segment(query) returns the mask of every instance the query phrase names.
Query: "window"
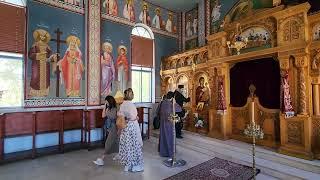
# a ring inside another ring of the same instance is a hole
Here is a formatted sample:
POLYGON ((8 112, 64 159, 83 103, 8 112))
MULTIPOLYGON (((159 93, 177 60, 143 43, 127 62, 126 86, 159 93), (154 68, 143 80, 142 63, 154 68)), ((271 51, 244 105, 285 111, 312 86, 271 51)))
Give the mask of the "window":
POLYGON ((21 54, 10 53, 0 52, 0 107, 13 107, 22 106, 23 94, 23 55, 21 54))
POLYGON ((155 98, 154 75, 154 61, 153 63, 154 58, 153 39, 153 34, 149 27, 143 24, 137 24, 132 31, 132 64, 131 68, 132 76, 132 88, 134 92, 134 97, 133 102, 142 102, 144 103, 149 102, 153 102, 155 98), (153 46, 148 48, 144 48, 148 43, 153 46), (141 49, 145 50, 142 55, 141 49), (146 53, 145 51, 150 51, 150 53, 146 53))
POLYGON ((20 6, 24 6, 25 8, 26 4, 26 0, 0 0, 0 2, 3 2, 15 5, 20 6))
POLYGON ((152 102, 152 87, 153 89, 152 82, 152 68, 148 68, 138 67, 133 66, 132 69, 132 88, 135 95, 133 101, 136 102, 152 102))

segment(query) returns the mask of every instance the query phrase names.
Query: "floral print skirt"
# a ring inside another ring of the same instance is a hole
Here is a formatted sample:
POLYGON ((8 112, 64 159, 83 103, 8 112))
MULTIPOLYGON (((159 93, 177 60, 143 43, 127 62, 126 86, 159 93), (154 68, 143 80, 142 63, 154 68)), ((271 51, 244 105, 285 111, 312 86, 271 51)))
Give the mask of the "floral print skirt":
POLYGON ((120 161, 121 164, 131 168, 135 166, 143 167, 144 162, 143 159, 143 154, 142 149, 143 145, 139 125, 137 121, 129 121, 126 128, 122 130, 120 137, 119 147, 119 151, 120 161))

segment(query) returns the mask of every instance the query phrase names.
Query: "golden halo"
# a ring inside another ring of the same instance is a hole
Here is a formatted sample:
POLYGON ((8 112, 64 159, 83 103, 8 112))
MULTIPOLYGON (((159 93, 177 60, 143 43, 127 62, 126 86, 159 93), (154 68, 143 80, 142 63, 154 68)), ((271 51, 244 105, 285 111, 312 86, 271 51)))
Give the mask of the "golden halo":
POLYGON ((71 41, 76 41, 77 44, 79 48, 81 44, 81 43, 80 39, 77 37, 73 35, 69 35, 71 36, 68 36, 66 40, 67 44, 68 45, 69 45, 71 41))
POLYGON ((36 29, 33 33, 33 37, 36 42, 38 42, 40 39, 40 35, 44 35, 46 38, 44 42, 48 43, 51 39, 51 36, 50 35, 46 30, 42 29, 36 29))
POLYGON ((120 50, 123 49, 125 50, 125 54, 127 54, 127 49, 124 45, 120 45, 118 48, 118 54, 120 54, 120 50))
POLYGON ((102 48, 103 46, 103 50, 107 48, 105 47, 109 47, 111 52, 112 52, 113 48, 112 44, 108 42, 104 42, 106 43, 103 43, 102 48))

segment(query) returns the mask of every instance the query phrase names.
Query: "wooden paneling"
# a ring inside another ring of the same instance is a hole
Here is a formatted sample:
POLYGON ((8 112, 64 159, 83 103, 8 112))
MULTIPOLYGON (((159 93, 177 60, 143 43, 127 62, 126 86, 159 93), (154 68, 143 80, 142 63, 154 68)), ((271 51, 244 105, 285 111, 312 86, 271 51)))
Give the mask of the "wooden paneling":
POLYGON ((63 127, 64 125, 64 130, 81 129, 82 129, 83 125, 83 111, 81 110, 67 110, 69 111, 64 111, 64 122, 63 127))
POLYGON ((37 112, 36 117, 36 132, 39 133, 54 131, 59 131, 60 127, 60 122, 62 118, 62 111, 48 111, 46 112, 37 112))
POLYGON ((6 114, 5 117, 5 136, 10 136, 21 135, 32 134, 33 126, 33 113, 31 112, 29 113, 14 113, 6 114))
POLYGON ((102 116, 102 110, 100 109, 96 109, 98 110, 90 110, 87 112, 87 116, 88 124, 90 127, 90 129, 99 128, 103 126, 104 122, 102 116))

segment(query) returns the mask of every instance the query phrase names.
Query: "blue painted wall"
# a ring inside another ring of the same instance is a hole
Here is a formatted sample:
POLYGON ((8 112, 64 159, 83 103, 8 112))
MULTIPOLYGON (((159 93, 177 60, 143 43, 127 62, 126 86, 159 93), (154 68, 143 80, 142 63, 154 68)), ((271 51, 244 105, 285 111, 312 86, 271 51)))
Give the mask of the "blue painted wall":
POLYGON ((163 56, 167 56, 172 54, 176 52, 178 52, 179 48, 178 47, 178 43, 177 39, 165 36, 159 35, 160 34, 155 34, 155 71, 155 83, 156 93, 156 97, 160 97, 161 95, 161 89, 160 70, 161 66, 160 68, 161 59, 163 56))
MULTIPOLYGON (((81 42, 80 49, 82 53, 82 60, 84 65, 85 63, 85 19, 84 15, 79 14, 52 7, 29 0, 27 3, 28 11, 28 51, 32 46, 34 42, 33 35, 34 30, 39 29, 45 29, 51 35, 51 39, 56 39, 56 35, 54 32, 58 27, 63 33, 60 39, 64 40, 70 35, 74 35, 80 38, 81 42), (44 25, 48 27, 46 28, 40 27, 37 25, 44 25)), ((50 86, 50 90, 49 97, 55 97, 56 83, 56 75, 52 73, 52 69, 50 69, 51 78, 50 86)), ((28 59, 27 80, 26 85, 29 86, 30 84, 31 70, 31 60, 28 59)), ((85 77, 83 72, 81 86, 81 97, 84 97, 85 93, 85 77)), ((50 41, 49 46, 51 47, 52 53, 56 53, 57 43, 50 41)), ((67 44, 62 44, 60 50, 60 54, 61 58, 62 58, 67 48, 67 44)), ((60 97, 66 97, 64 86, 60 84, 60 97)))
MULTIPOLYGON (((131 32, 133 27, 119 24, 105 20, 103 20, 101 24, 102 24, 101 39, 101 43, 111 40, 111 44, 113 45, 113 58, 115 63, 118 55, 117 51, 118 45, 124 45, 128 48, 128 53, 127 57, 130 64, 131 60, 131 44, 130 40, 131 36, 131 32)), ((163 56, 167 56, 173 53, 178 51, 178 42, 176 38, 174 38, 158 34, 154 34, 155 40, 155 72, 156 76, 155 79, 156 97, 159 97, 161 92, 160 75, 159 76, 161 59, 163 56)))

